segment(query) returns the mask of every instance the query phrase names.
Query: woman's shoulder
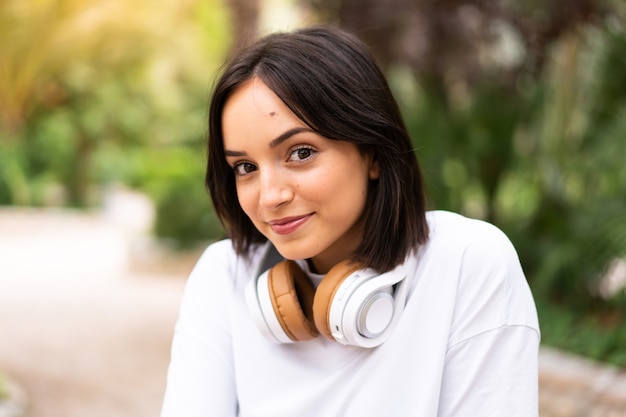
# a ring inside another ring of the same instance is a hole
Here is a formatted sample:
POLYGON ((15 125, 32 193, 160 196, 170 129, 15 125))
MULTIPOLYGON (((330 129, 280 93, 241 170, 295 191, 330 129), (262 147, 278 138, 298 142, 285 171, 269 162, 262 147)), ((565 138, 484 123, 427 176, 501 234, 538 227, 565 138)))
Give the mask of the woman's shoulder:
POLYGON ((225 237, 225 239, 214 241, 208 244, 202 253, 202 257, 223 256, 231 256, 235 255, 234 247, 231 239, 225 237))
POLYGON ((209 244, 204 250, 200 256, 193 270, 210 271, 217 272, 218 270, 235 272, 233 271, 237 270, 253 268, 259 261, 260 257, 265 253, 267 244, 256 244, 251 247, 247 255, 241 255, 236 252, 231 239, 223 239, 209 244))
POLYGON ((512 266, 517 268, 520 262, 518 254, 512 243, 503 231, 494 225, 483 220, 473 219, 455 213, 443 211, 428 212, 427 217, 431 233, 430 237, 429 248, 430 255, 447 263, 459 262, 465 270, 501 266, 507 268, 512 266))
POLYGON ((458 341, 500 326, 523 325, 538 330, 537 317, 533 299, 516 250, 507 236, 497 227, 487 222, 468 218, 457 214, 446 212, 430 212, 428 218, 433 227, 431 255, 438 263, 452 268, 456 277, 455 333, 451 340, 458 341))
POLYGON ((499 247, 503 245, 511 245, 510 241, 503 231, 496 226, 486 221, 467 217, 460 214, 447 211, 431 211, 427 213, 427 219, 430 231, 431 240, 437 242, 441 242, 447 245, 455 244, 464 247, 470 246, 499 247))
POLYGON ((204 249, 200 255, 194 269, 205 267, 209 265, 224 264, 236 258, 236 254, 230 238, 209 243, 204 249))

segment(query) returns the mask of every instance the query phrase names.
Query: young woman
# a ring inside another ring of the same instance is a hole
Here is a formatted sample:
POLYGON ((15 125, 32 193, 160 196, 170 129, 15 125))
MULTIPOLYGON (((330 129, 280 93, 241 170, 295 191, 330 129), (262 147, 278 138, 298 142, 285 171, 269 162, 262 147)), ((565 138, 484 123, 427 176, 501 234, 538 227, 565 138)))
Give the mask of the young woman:
POLYGON ((354 37, 336 29, 318 27, 267 36, 233 57, 216 84, 209 113, 209 155, 206 180, 215 208, 231 238, 209 246, 189 278, 174 338, 162 417, 266 417, 537 416, 537 357, 540 335, 534 303, 516 253, 508 239, 494 226, 447 212, 426 212, 422 179, 413 148, 396 103, 383 76, 366 47, 354 37))

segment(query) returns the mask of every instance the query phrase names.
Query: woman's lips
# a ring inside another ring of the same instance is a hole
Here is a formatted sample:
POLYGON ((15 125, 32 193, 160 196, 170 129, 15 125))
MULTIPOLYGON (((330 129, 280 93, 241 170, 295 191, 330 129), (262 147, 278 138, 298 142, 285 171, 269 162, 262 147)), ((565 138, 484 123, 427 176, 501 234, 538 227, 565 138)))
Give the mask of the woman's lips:
POLYGON ((273 220, 268 222, 273 232, 280 235, 286 235, 294 232, 312 216, 313 213, 301 216, 288 217, 280 219, 273 220))

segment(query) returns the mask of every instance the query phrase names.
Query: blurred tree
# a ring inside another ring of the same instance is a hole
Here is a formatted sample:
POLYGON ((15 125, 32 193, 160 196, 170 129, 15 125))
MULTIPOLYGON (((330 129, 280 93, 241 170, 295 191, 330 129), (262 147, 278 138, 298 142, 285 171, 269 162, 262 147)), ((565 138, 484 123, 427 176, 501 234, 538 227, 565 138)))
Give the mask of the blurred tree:
POLYGON ((49 200, 44 189, 53 186, 62 189, 64 203, 81 207, 94 202, 91 191, 99 181, 123 181, 144 176, 134 173, 140 166, 129 167, 120 149, 145 146, 156 147, 178 146, 185 142, 201 143, 209 72, 222 58, 228 43, 222 10, 214 0, 166 2, 155 8, 150 0, 99 0, 88 2, 81 0, 47 0, 33 3, 8 0, 0 3, 0 146, 0 204, 42 204, 49 200), (102 162, 115 154, 117 161, 102 162), (197 124, 196 129, 189 129, 189 121, 197 124), (109 164, 115 164, 118 170, 111 169, 109 164))
POLYGON ((124 87, 124 79, 128 80, 127 85, 155 46, 148 38, 139 35, 151 24, 151 15, 139 10, 137 2, 132 7, 101 1, 85 6, 85 2, 77 0, 60 0, 31 3, 14 1, 4 1, 0 7, 0 18, 2 25, 0 68, 0 123, 2 128, 15 135, 3 134, 4 140, 18 140, 26 158, 26 169, 30 177, 49 170, 48 160, 59 146, 67 150, 67 169, 57 175, 65 185, 69 202, 73 205, 84 205, 87 201, 91 159, 98 142, 124 138, 114 133, 129 133, 123 128, 124 117, 117 114, 110 99, 118 81, 124 87), (51 123, 62 126, 59 136, 53 138, 44 136, 53 133, 46 128, 51 123), (135 38, 133 45, 121 40, 135 38), (54 122, 48 117, 53 114, 58 115, 54 122), (125 19, 116 19, 121 15, 125 15, 125 19), (69 146, 59 142, 71 142, 69 146))
POLYGON ((535 242, 528 242, 523 253, 528 265, 536 265, 532 270, 536 275, 538 287, 555 299, 568 302, 572 305, 589 307, 589 303, 603 304, 603 300, 597 298, 600 282, 612 261, 626 254, 626 169, 620 157, 626 150, 626 124, 624 120, 626 109, 626 61, 623 57, 626 50, 626 34, 623 29, 609 27, 602 31, 595 29, 584 34, 571 34, 563 39, 560 46, 549 61, 543 114, 537 125, 530 155, 536 162, 541 197, 531 219, 519 233, 535 237, 535 242))
POLYGON ((481 82, 495 70, 512 75, 502 78, 500 82, 515 82, 514 75, 523 70, 537 71, 541 69, 550 46, 564 34, 590 22, 597 22, 606 12, 605 2, 592 0, 556 0, 523 2, 503 0, 343 0, 338 2, 331 0, 300 0, 316 12, 322 21, 333 22, 358 34, 371 48, 383 67, 400 64, 410 66, 419 77, 424 77, 444 92, 449 71, 453 71, 467 83, 481 82), (502 42, 520 42, 519 45, 503 45, 502 42))
POLYGON ((260 0, 226 0, 231 13, 233 41, 233 47, 237 48, 248 43, 253 40, 258 36, 259 27, 260 5, 260 0))
POLYGON ((79 63, 93 67, 117 69, 131 66, 145 59, 156 44, 140 34, 153 24, 154 14, 144 14, 138 0, 129 5, 103 1, 93 2, 87 6, 83 0, 51 0, 40 2, 22 2, 9 0, 0 3, 0 39, 2 50, 0 58, 0 120, 4 129, 18 129, 38 107, 52 107, 61 104, 68 96, 58 82, 70 68, 74 68, 79 63), (134 43, 123 42, 124 39, 135 39, 134 43))

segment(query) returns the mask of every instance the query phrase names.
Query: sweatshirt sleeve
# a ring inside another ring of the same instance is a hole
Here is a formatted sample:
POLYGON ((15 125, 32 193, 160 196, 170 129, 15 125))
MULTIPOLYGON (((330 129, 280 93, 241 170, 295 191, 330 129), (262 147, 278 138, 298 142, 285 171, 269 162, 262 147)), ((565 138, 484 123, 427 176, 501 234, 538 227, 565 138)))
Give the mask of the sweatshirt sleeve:
POLYGON ((465 250, 457 291, 457 299, 454 312, 443 377, 439 411, 439 417, 466 416, 503 417, 507 416, 534 417, 538 416, 538 352, 540 337, 535 305, 516 252, 507 237, 492 225, 482 224, 472 235, 472 241, 465 250))
POLYGON ((202 256, 191 273, 186 286, 173 339, 166 391, 162 409, 161 417, 198 417, 219 416, 228 417, 237 415, 237 404, 231 343, 229 302, 233 293, 233 286, 228 264, 228 257, 223 249, 226 242, 220 242, 209 247, 202 256))

